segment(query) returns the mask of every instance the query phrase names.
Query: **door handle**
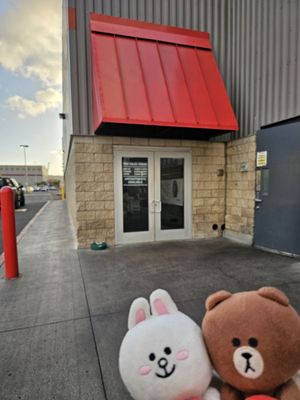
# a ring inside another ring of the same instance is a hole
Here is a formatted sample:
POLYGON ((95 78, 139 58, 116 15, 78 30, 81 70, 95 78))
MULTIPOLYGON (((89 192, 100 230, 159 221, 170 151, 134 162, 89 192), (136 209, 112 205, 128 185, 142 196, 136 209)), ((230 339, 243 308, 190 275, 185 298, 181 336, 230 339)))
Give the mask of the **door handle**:
POLYGON ((153 200, 150 204, 150 211, 154 213, 155 211, 156 213, 155 201, 153 200))
POLYGON ((262 199, 256 198, 255 197, 255 202, 257 203, 261 203, 264 201, 262 199))
POLYGON ((156 201, 155 204, 156 202, 155 208, 155 212, 160 213, 161 211, 161 201, 156 201))
POLYGON ((162 212, 161 211, 161 203, 162 202, 153 200, 150 204, 150 208, 151 212, 158 213, 162 212))

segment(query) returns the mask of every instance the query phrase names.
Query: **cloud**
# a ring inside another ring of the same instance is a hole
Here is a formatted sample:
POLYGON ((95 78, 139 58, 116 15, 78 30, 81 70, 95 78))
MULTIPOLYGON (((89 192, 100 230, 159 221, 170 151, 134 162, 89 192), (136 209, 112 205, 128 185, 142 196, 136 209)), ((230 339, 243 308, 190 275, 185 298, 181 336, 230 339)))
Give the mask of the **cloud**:
POLYGON ((13 72, 19 73, 28 78, 38 78, 45 86, 61 85, 61 79, 61 0, 10 0, 11 7, 4 14, 0 15, 0 65, 4 68, 13 72))
POLYGON ((12 96, 7 99, 7 103, 10 109, 18 112, 18 118, 22 119, 26 117, 26 116, 35 117, 49 110, 53 109, 57 107, 61 104, 61 92, 53 88, 47 88, 46 90, 38 91, 35 95, 35 100, 27 99, 17 95, 16 96, 12 96))

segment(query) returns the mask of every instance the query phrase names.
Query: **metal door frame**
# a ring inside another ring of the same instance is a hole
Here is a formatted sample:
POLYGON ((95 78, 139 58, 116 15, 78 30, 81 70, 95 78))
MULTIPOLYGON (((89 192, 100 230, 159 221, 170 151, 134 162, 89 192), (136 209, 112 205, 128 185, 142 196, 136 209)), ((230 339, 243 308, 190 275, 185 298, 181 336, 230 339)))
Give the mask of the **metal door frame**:
POLYGON ((131 146, 113 146, 114 162, 114 184, 115 206, 115 238, 116 244, 120 244, 146 242, 166 240, 190 239, 192 235, 192 172, 191 149, 172 147, 167 148, 163 147, 131 146), (148 208, 149 216, 149 230, 145 232, 132 232, 124 233, 123 216, 122 163, 122 156, 137 157, 143 157, 148 158, 148 198, 149 204, 148 208), (184 229, 164 230, 160 230, 160 211, 156 211, 155 207, 160 201, 160 170, 160 158, 165 157, 184 158, 184 229))

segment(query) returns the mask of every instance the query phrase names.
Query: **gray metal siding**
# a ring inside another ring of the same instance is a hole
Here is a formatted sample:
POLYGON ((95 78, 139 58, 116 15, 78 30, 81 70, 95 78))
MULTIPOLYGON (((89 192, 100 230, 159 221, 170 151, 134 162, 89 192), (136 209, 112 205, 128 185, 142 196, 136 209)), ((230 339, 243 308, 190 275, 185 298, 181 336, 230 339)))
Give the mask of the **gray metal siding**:
POLYGON ((73 110, 73 133, 93 134, 92 117, 91 72, 89 38, 89 13, 94 12, 151 22, 210 32, 215 55, 241 129, 233 137, 242 137, 254 133, 260 126, 300 114, 300 79, 299 75, 300 39, 300 0, 84 0, 69 0, 69 7, 76 7, 77 15, 77 26, 76 35, 69 35, 70 40, 73 110))
MULTIPOLYGON (((62 40, 62 46, 63 52, 62 61, 63 71, 62 69, 63 83, 63 111, 66 115, 66 119, 62 120, 63 128, 63 149, 65 150, 64 155, 64 163, 66 162, 67 154, 67 150, 69 146, 70 137, 70 133, 73 133, 73 126, 72 109, 77 105, 71 102, 75 100, 71 95, 74 88, 73 87, 71 92, 71 84, 72 80, 71 75, 75 71, 74 64, 72 69, 71 67, 70 58, 70 45, 68 32, 67 13, 67 8, 65 3, 63 3, 62 16, 62 31, 63 35, 62 40)), ((75 115, 73 113, 73 118, 75 115)))

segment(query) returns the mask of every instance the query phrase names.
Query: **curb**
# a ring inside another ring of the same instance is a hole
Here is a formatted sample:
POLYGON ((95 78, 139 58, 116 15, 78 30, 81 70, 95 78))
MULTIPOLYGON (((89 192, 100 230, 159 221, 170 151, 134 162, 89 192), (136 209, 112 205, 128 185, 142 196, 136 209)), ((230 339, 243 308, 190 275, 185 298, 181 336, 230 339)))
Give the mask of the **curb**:
MULTIPOLYGON (((50 200, 48 200, 33 217, 21 231, 17 236, 16 239, 16 243, 19 244, 19 243, 23 238, 28 230, 36 220, 39 216, 45 209, 49 204, 50 202, 50 200)), ((0 268, 2 267, 5 261, 4 258, 4 251, 1 255, 0 253, 0 268)))

